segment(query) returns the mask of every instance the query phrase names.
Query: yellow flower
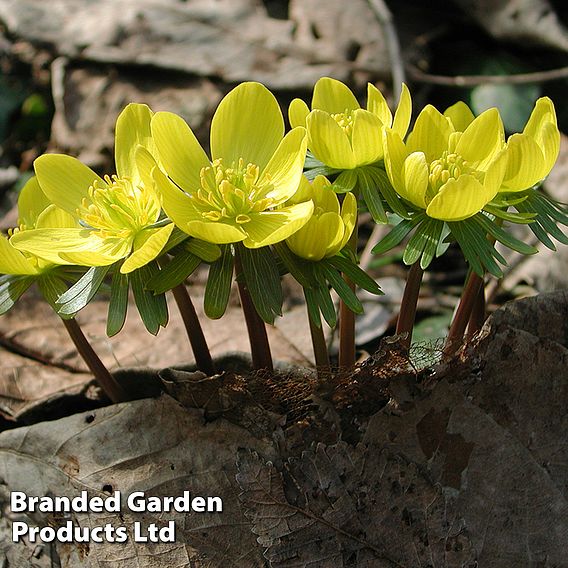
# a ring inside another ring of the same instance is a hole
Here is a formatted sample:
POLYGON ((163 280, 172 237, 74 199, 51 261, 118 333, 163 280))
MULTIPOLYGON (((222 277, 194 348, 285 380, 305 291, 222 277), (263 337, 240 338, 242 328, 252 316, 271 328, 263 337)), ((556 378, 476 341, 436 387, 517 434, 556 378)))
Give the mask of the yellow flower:
POLYGON ((13 241, 26 232, 38 229, 49 228, 63 229, 78 226, 72 216, 49 202, 37 182, 37 178, 32 177, 22 189, 18 198, 18 227, 9 231, 9 238, 0 234, 0 274, 38 276, 48 271, 55 266, 68 263, 64 261, 54 263, 29 253, 22 252, 13 246, 13 241))
POLYGON ((495 197, 502 185, 507 167, 507 155, 503 125, 497 109, 489 109, 476 118, 463 102, 449 108, 443 115, 430 105, 426 106, 419 115, 413 129, 405 143, 398 132, 388 128, 384 133, 386 170, 393 186, 400 196, 420 209, 425 210, 428 216, 445 221, 461 221, 476 214, 495 197))
POLYGON ((212 157, 211 162, 189 127, 179 116, 166 112, 156 112, 150 124, 162 167, 152 167, 148 152, 140 151, 137 156, 142 169, 150 172, 162 199, 162 205, 169 218, 182 230, 190 235, 212 243, 223 244, 242 242, 247 248, 256 248, 282 241, 306 223, 312 214, 313 204, 308 202, 281 207, 293 195, 299 187, 306 151, 306 133, 303 127, 295 128, 285 136, 282 114, 274 96, 262 84, 251 82, 239 85, 222 100, 212 120, 210 148, 212 157))
POLYGON ((540 182, 549 174, 558 157, 560 145, 560 134, 558 129, 555 110, 552 102, 547 96, 538 100, 522 133, 514 134, 508 139, 508 165, 503 184, 502 191, 521 191, 527 189, 540 182))
POLYGON ((65 155, 49 154, 41 156, 35 161, 34 166, 39 184, 49 200, 72 216, 77 221, 72 227, 52 228, 41 227, 15 234, 11 239, 14 246, 54 263, 69 263, 88 266, 105 266, 125 258, 121 268, 121 273, 128 273, 145 265, 159 255, 173 230, 173 223, 168 223, 164 226, 156 226, 161 210, 159 200, 152 187, 144 184, 134 158, 135 149, 140 145, 155 153, 150 133, 150 121, 152 113, 146 105, 129 104, 117 119, 115 154, 117 175, 100 177, 77 159, 65 155))
POLYGON ((347 243, 355 226, 357 214, 357 202, 355 196, 351 193, 346 193, 340 210, 339 200, 331 188, 331 183, 323 176, 317 176, 311 185, 305 177, 302 177, 300 188, 291 201, 295 202, 312 200, 314 204, 314 213, 308 222, 300 229, 286 240, 288 247, 298 256, 311 261, 316 261, 336 255, 347 243))
POLYGON ((341 82, 331 78, 325 77, 318 80, 314 88, 311 113, 305 102, 299 99, 292 100, 289 110, 289 119, 292 127, 306 125, 308 132, 308 147, 317 159, 331 168, 342 170, 348 170, 375 163, 384 157, 382 132, 385 127, 391 127, 402 139, 405 135, 410 121, 411 111, 411 99, 407 87, 403 83, 401 96, 394 118, 382 94, 376 87, 369 83, 367 93, 367 109, 362 109, 350 89, 341 82))

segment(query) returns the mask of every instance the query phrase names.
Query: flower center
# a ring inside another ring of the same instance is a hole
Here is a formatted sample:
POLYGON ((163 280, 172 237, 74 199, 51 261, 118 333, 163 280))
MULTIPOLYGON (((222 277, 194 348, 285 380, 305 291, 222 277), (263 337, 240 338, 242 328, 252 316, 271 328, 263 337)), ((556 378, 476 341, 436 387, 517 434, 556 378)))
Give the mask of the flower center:
POLYGON ((469 165, 459 154, 446 151, 445 150, 440 158, 431 162, 429 170, 429 185, 426 197, 430 200, 437 194, 441 187, 451 179, 458 179, 462 174, 477 175, 475 171, 469 165))
POLYGON ((103 238, 110 237, 133 238, 139 230, 157 221, 160 213, 160 206, 157 198, 153 191, 143 185, 135 186, 129 177, 118 178, 115 174, 111 177, 107 175, 104 177, 105 185, 96 180, 89 189, 89 198, 84 198, 82 203, 77 212, 81 220, 93 229, 98 229, 99 235, 103 238))
POLYGON ((216 160, 209 166, 202 168, 200 174, 201 188, 191 196, 194 204, 204 218, 211 221, 231 220, 239 224, 245 224, 251 220, 250 213, 261 212, 276 204, 274 199, 264 197, 273 187, 265 177, 261 187, 258 182, 260 170, 257 165, 250 163, 244 166, 244 160, 240 158, 237 164, 233 163, 230 167, 225 167, 221 159, 216 160))
POLYGON ((343 130, 351 141, 353 129, 353 119, 352 112, 346 109, 343 113, 330 114, 331 116, 336 122, 343 130))

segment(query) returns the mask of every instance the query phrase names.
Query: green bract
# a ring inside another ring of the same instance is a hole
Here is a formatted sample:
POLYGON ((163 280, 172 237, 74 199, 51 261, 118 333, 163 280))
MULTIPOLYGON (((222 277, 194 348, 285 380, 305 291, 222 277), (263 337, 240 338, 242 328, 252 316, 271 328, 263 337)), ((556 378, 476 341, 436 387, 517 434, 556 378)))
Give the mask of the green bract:
MULTIPOLYGON (((163 170, 155 165, 151 170, 151 175, 161 196, 164 211, 178 227, 190 235, 212 243, 225 244, 242 242, 246 248, 258 248, 284 240, 307 222, 313 211, 312 201, 286 206, 282 205, 294 195, 299 185, 306 152, 306 130, 302 127, 295 128, 285 136, 282 114, 274 96, 261 84, 250 82, 239 85, 222 100, 213 118, 211 128, 211 161, 207 156, 187 124, 177 115, 166 112, 156 113, 151 122, 151 128, 163 170)), ((141 151, 139 155, 139 162, 147 167, 150 162, 148 153, 141 151)))
POLYGON ((153 144, 150 134, 150 120, 152 113, 146 105, 130 104, 119 116, 116 127, 116 141, 115 152, 117 175, 101 177, 75 158, 65 155, 49 154, 39 157, 34 164, 39 184, 49 200, 72 216, 75 221, 70 227, 40 227, 13 235, 12 242, 15 247, 55 263, 70 263, 86 266, 106 266, 124 258, 120 271, 126 274, 147 264, 160 254, 173 229, 173 223, 157 226, 161 211, 159 200, 152 187, 144 183, 134 159, 134 152, 139 145, 154 151, 153 144))

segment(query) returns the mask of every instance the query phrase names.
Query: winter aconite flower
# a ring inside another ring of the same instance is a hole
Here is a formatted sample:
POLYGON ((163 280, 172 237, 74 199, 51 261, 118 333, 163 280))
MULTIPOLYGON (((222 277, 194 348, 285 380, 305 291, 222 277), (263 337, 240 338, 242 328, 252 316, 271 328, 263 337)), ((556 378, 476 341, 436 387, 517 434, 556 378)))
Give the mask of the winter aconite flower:
POLYGON ((429 104, 419 114, 412 132, 405 143, 398 132, 391 129, 385 130, 385 165, 390 181, 399 195, 419 209, 423 209, 429 217, 445 221, 460 221, 474 215, 494 198, 502 185, 507 168, 507 156, 503 125, 497 109, 489 109, 475 119, 465 104, 459 103, 442 114, 429 104))
POLYGON ((317 176, 312 184, 303 176, 300 188, 293 198, 294 202, 312 200, 314 204, 314 211, 312 216, 306 224, 286 240, 288 247, 298 256, 311 261, 315 261, 334 256, 345 247, 354 229, 357 215, 357 204, 355 196, 351 193, 346 193, 341 208, 336 194, 332 190, 330 182, 323 176, 317 176))
POLYGON ((102 178, 75 158, 65 155, 49 154, 41 156, 34 163, 37 178, 44 193, 53 203, 70 214, 77 222, 73 227, 57 228, 38 228, 15 235, 11 241, 19 249, 56 263, 67 262, 88 266, 105 266, 124 259, 120 271, 125 274, 145 265, 160 254, 173 229, 173 223, 159 224, 161 208, 159 200, 152 187, 144 183, 134 159, 134 153, 139 144, 155 154, 150 134, 150 121, 152 113, 146 105, 129 104, 117 119, 115 153, 117 174, 102 178))
MULTIPOLYGON (((178 227, 190 235, 212 243, 223 244, 242 242, 245 247, 254 249, 284 240, 306 223, 312 214, 313 204, 309 201, 288 206, 282 205, 295 194, 300 182, 306 151, 306 130, 302 127, 295 128, 284 137, 284 122, 276 98, 260 83, 248 82, 238 86, 222 100, 213 118, 211 128, 211 161, 187 125, 178 115, 160 111, 152 118, 151 127, 163 170, 155 165, 151 171, 165 211, 178 227)), ((138 156, 148 162, 148 154, 143 152, 138 156)))
POLYGON ((400 99, 394 118, 381 92, 373 85, 369 83, 367 93, 367 109, 362 109, 351 90, 340 81, 323 76, 315 85, 312 99, 311 112, 305 102, 299 99, 292 100, 289 110, 289 119, 292 127, 306 125, 308 132, 308 147, 317 159, 330 168, 341 170, 348 170, 375 163, 384 157, 382 132, 385 127, 391 127, 402 139, 405 135, 410 121, 411 111, 411 99, 407 87, 403 85, 400 99))

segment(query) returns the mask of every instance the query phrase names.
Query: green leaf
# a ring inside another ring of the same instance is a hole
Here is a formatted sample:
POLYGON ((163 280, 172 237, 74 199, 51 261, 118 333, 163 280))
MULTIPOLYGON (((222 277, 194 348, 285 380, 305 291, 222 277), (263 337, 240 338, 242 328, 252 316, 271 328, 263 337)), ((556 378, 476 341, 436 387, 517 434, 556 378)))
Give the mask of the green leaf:
POLYGON ((298 257, 288 248, 284 241, 272 245, 273 247, 289 272, 296 281, 304 288, 309 288, 314 286, 314 279, 311 264, 298 257))
POLYGON ((523 242, 508 233, 485 215, 481 213, 474 216, 473 219, 481 226, 484 231, 509 248, 525 255, 535 254, 538 250, 534 247, 523 242))
POLYGON ((193 273, 202 262, 200 258, 194 254, 184 250, 177 252, 170 262, 162 266, 159 272, 146 283, 146 288, 156 294, 161 294, 172 289, 183 282, 189 276, 193 273))
POLYGON ((415 226, 423 220, 424 215, 418 215, 408 220, 403 220, 396 225, 382 240, 373 247, 372 251, 374 255, 382 254, 390 250, 402 242, 405 237, 410 233, 415 226))
POLYGON ((263 247, 256 249, 251 249, 237 244, 239 248, 239 253, 244 280, 254 305, 259 315, 266 323, 273 324, 276 316, 281 316, 283 299, 280 275, 276 262, 270 247, 263 247))
POLYGON ((404 219, 409 219, 411 215, 396 192, 384 170, 377 167, 368 167, 367 170, 370 174, 379 192, 382 196, 393 213, 404 219))
POLYGON ((124 325, 127 313, 128 303, 129 278, 128 274, 123 274, 118 270, 113 273, 107 319, 106 332, 108 337, 112 337, 121 331, 124 325))
POLYGON ((349 192, 353 190, 357 183, 358 179, 357 170, 345 170, 339 174, 339 175, 332 184, 331 189, 336 193, 340 194, 349 192))
MULTIPOLYGON (((59 298, 66 292, 68 288, 64 280, 52 273, 46 273, 37 278, 38 286, 44 298, 51 306, 57 312, 59 305, 59 298)), ((73 314, 66 314, 66 317, 73 317, 73 314)))
POLYGON ((217 244, 211 243, 195 238, 187 241, 185 246, 186 250, 192 253, 207 263, 213 263, 221 257, 221 249, 217 244))
POLYGON ((322 315, 327 323, 332 329, 337 325, 337 315, 334 304, 331 298, 326 282, 322 282, 321 285, 316 286, 313 290, 322 315))
POLYGON ((166 244, 162 250, 162 254, 166 253, 186 240, 190 239, 189 235, 181 230, 177 227, 174 227, 166 244))
POLYGON ((377 187, 373 181, 373 177, 364 169, 360 169, 358 172, 359 181, 358 186, 361 191, 361 194, 366 206, 374 221, 380 224, 386 224, 388 221, 383 204, 381 196, 377 187))
POLYGON ((426 236, 426 240, 420 262, 420 267, 424 270, 426 270, 432 261, 438 251, 440 242, 442 239, 444 225, 444 221, 431 220, 428 226, 426 236))
POLYGON ((14 275, 5 275, 0 277, 0 316, 10 310, 27 289, 34 283, 34 277, 14 275))
POLYGON ((484 206, 484 210, 494 216, 503 220, 508 221, 512 223, 519 224, 528 224, 532 222, 535 218, 537 214, 531 213, 524 213, 514 212, 502 209, 498 207, 494 207, 488 204, 489 205, 484 206))
POLYGON ((309 181, 313 181, 318 175, 323 175, 327 177, 333 176, 341 171, 327 166, 318 166, 320 167, 315 167, 304 171, 304 175, 309 181))
POLYGON ((320 262, 328 263, 333 267, 347 275, 353 282, 361 288, 373 294, 380 295, 384 295, 379 285, 376 281, 357 265, 345 257, 337 255, 320 262))
POLYGON ((220 247, 222 253, 220 259, 211 264, 205 290, 204 301, 204 310, 207 316, 212 319, 217 319, 223 316, 226 310, 230 294, 232 280, 234 261, 230 245, 223 245, 220 247))
POLYGON ((136 305, 141 318, 145 326, 149 333, 156 335, 161 327, 166 327, 168 320, 168 312, 165 294, 155 295, 146 288, 146 283, 160 271, 156 260, 137 269, 131 273, 129 279, 131 284, 136 305))
POLYGON ((329 266, 325 263, 318 263, 317 268, 327 280, 347 307, 353 312, 360 315, 363 311, 363 307, 356 295, 338 271, 334 268, 329 266))
POLYGON ((310 288, 304 288, 304 295, 305 297, 308 315, 311 321, 320 329, 322 325, 319 305, 316 292, 310 288))
POLYGON ((403 256, 403 262, 408 265, 411 265, 420 259, 428 243, 433 237, 431 233, 432 227, 438 222, 433 219, 427 218, 417 227, 415 233, 412 235, 407 244, 403 256))
POLYGON ((106 275, 111 267, 109 266, 102 266, 100 267, 90 267, 87 271, 78 281, 59 297, 57 303, 59 307, 57 311, 62 316, 75 314, 88 304, 98 291, 106 275))

